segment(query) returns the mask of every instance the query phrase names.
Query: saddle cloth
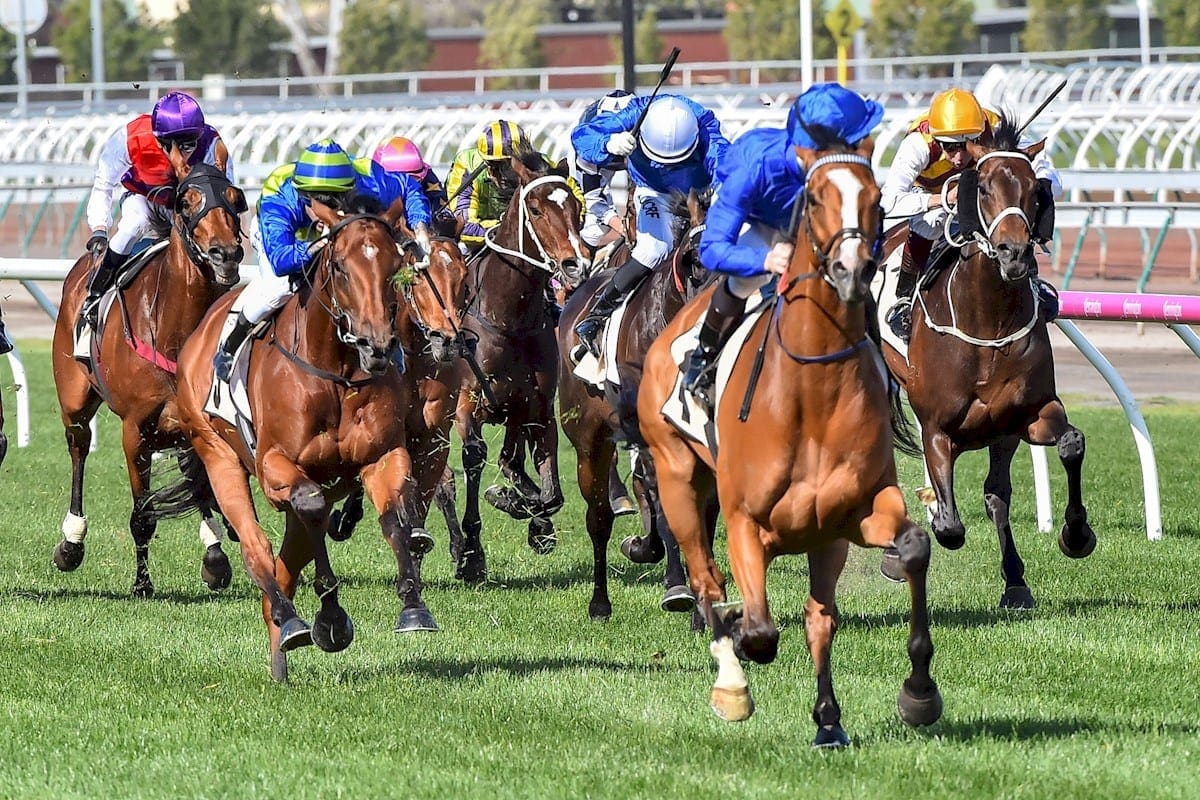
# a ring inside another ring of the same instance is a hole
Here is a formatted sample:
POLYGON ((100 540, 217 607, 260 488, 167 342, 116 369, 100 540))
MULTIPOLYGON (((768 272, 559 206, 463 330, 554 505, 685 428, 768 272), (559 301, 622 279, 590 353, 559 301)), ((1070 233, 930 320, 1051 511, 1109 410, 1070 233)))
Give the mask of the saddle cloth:
POLYGON ((609 317, 599 336, 602 352, 599 358, 581 345, 572 350, 572 357, 579 356, 572 373, 585 382, 603 391, 606 383, 618 386, 619 382, 617 366, 617 346, 619 339, 618 335, 609 335, 610 330, 615 334, 621 330, 622 322, 630 300, 637 292, 631 292, 629 296, 619 304, 609 317))
MULTIPOLYGON (((150 259, 169 245, 169 240, 165 239, 152 243, 140 250, 136 250, 127 263, 122 268, 113 286, 102 295, 98 307, 97 319, 103 321, 107 316, 116 299, 118 290, 127 287, 150 259)), ((75 325, 73 357, 86 364, 92 364, 92 348, 95 331, 84 322, 81 314, 75 325)))
POLYGON ((895 335, 886 320, 887 314, 898 299, 895 292, 900 272, 900 265, 904 247, 896 247, 877 272, 872 282, 871 291, 878 301, 876 310, 882 340, 892 347, 907 360, 907 343, 895 335))
POLYGON ((237 430, 247 448, 253 455, 256 451, 256 438, 247 391, 247 380, 251 349, 251 345, 266 325, 265 320, 244 340, 235 353, 229 382, 225 383, 214 376, 211 390, 204 409, 206 413, 226 421, 237 430))

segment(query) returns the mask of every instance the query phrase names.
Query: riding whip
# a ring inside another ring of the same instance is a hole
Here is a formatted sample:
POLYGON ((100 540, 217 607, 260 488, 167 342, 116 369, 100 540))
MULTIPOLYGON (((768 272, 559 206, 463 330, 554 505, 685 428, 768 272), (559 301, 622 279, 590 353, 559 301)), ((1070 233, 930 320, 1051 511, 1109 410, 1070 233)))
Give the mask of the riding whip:
POLYGON ((1017 135, 1021 134, 1040 114, 1048 105, 1067 85, 1068 79, 1064 78, 1060 84, 1052 91, 1018 130, 1017 135))
POLYGON ((673 47, 668 57, 660 74, 658 82, 649 97, 649 101, 640 113, 635 125, 630 132, 636 137, 643 123, 650 106, 659 91, 669 76, 677 59, 681 52, 679 47, 673 47))

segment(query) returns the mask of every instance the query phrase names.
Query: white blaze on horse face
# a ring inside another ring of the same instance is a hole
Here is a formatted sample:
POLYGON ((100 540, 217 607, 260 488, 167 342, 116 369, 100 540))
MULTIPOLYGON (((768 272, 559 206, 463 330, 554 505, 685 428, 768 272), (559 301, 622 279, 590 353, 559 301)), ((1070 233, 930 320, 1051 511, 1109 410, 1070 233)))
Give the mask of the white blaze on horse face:
MULTIPOLYGON (((860 227, 858 215, 858 198, 864 187, 861 181, 848 169, 835 167, 829 169, 829 180, 840 190, 842 197, 842 230, 858 230, 860 227)), ((846 269, 856 269, 859 265, 859 250, 862 240, 855 237, 843 237, 839 244, 840 255, 837 259, 846 269)))
POLYGON ((372 260, 376 257, 379 251, 375 245, 369 242, 364 242, 362 246, 362 251, 365 258, 372 260))
POLYGON ((569 196, 569 192, 565 189, 561 188, 555 188, 546 198, 551 202, 557 203, 561 207, 565 208, 566 202, 569 196))

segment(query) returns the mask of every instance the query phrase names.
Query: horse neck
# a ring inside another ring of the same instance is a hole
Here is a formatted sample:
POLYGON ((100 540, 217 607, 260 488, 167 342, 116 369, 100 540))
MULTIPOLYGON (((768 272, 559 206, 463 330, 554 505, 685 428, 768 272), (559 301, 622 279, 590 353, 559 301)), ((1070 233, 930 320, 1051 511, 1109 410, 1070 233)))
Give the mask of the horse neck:
MULTIPOLYGON (((806 360, 826 358, 834 365, 858 363, 856 346, 860 345, 867 336, 866 303, 850 305, 841 300, 837 292, 818 271, 819 265, 810 260, 802 266, 813 275, 798 282, 777 301, 782 307, 770 309, 767 314, 778 314, 777 318, 767 320, 773 328, 768 337, 778 362, 785 372, 807 366, 792 356, 806 360)), ((803 238, 796 248, 802 252, 809 249, 803 238)), ((794 261, 790 272, 798 271, 794 261)), ((804 386, 812 382, 801 381, 798 385, 804 386)))
POLYGON ((522 329, 531 327, 533 320, 542 318, 545 307, 545 291, 549 276, 544 270, 509 256, 494 252, 487 252, 474 264, 472 279, 476 292, 475 306, 485 320, 496 327, 522 329))
POLYGON ((214 279, 199 266, 192 262, 178 227, 173 225, 167 248, 162 255, 147 265, 141 278, 148 294, 154 297, 151 307, 156 318, 158 332, 160 337, 176 332, 184 338, 194 331, 207 310, 219 294, 214 279))
POLYGON ((332 372, 340 373, 339 366, 343 364, 356 364, 350 347, 341 341, 336 324, 329 310, 332 306, 332 298, 327 288, 325 268, 321 268, 314 273, 312 286, 302 289, 291 298, 277 317, 275 336, 282 346, 294 352, 310 364, 332 372))
POLYGON ((951 267, 943 271, 940 281, 940 291, 928 293, 926 301, 934 321, 940 324, 950 324, 950 308, 935 310, 934 304, 940 306, 953 304, 954 317, 960 327, 970 331, 974 335, 1001 336, 1026 323, 1032 313, 1032 293, 1026 280, 1004 281, 997 264, 980 251, 976 249, 971 255, 960 259, 951 267))

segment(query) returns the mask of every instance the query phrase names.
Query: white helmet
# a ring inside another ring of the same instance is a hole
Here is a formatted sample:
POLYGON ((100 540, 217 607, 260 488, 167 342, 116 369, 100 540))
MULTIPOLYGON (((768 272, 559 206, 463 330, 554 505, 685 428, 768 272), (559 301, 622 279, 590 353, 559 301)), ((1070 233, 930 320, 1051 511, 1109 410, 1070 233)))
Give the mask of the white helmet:
POLYGON ((644 154, 661 163, 672 164, 685 160, 693 153, 699 141, 699 131, 698 120, 690 105, 681 98, 668 96, 657 98, 650 104, 640 131, 640 144, 644 154))

